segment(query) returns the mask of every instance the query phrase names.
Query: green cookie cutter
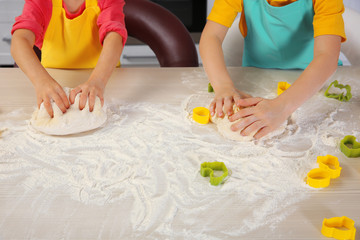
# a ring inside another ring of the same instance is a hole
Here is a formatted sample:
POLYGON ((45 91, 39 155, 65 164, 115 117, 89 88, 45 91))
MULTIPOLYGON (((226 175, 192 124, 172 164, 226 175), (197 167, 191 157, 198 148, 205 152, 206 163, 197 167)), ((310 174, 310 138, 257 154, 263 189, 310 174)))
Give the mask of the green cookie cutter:
POLYGON ((211 84, 212 83, 208 83, 208 92, 214 92, 214 90, 211 84))
POLYGON ((356 137, 355 137, 351 135, 347 135, 341 140, 340 145, 340 150, 348 157, 353 158, 360 157, 360 143, 356 141, 356 137))
POLYGON ((329 98, 333 98, 338 100, 341 101, 349 101, 352 97, 351 91, 351 87, 348 85, 339 84, 337 80, 336 80, 332 82, 326 90, 325 92, 325 96, 329 98), (345 88, 347 92, 345 96, 344 93, 337 94, 335 93, 329 93, 329 91, 332 86, 333 86, 336 88, 343 89, 345 88))
POLYGON ((216 186, 222 183, 224 179, 228 176, 228 170, 224 163, 222 162, 205 162, 201 164, 201 167, 200 172, 203 177, 207 177, 210 176, 210 184, 216 186), (220 171, 221 169, 223 172, 223 174, 221 176, 217 177, 214 176, 214 170, 220 171))

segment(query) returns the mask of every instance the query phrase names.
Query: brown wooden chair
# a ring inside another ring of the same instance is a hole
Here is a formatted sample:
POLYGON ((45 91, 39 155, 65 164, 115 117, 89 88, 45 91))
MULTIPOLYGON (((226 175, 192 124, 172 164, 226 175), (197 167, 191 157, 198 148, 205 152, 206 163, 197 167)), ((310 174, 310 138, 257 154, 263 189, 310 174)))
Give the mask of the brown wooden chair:
POLYGON ((129 35, 147 44, 154 52, 159 62, 161 67, 198 67, 198 57, 195 45, 187 29, 176 16, 166 9, 159 5, 147 0, 126 0, 126 4, 124 8, 126 27, 129 35))

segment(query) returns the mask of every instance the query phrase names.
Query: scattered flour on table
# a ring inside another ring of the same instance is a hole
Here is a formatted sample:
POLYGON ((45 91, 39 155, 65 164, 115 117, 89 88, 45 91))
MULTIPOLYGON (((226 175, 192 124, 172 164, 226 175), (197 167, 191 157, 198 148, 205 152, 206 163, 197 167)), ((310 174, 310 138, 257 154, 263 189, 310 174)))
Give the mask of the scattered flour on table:
MULTIPOLYGON (((66 135, 78 133, 87 131, 95 129, 101 126, 106 120, 106 108, 104 105, 102 108, 100 98, 98 97, 95 98, 95 103, 94 108, 92 112, 89 111, 89 103, 87 100, 85 107, 81 110, 79 109, 80 95, 82 94, 77 94, 74 101, 74 104, 70 105, 70 108, 64 113, 62 112, 55 102, 52 102, 52 106, 54 115, 52 119, 45 108, 43 103, 41 104, 39 109, 37 108, 32 115, 30 122, 30 126, 37 130, 46 134, 53 135, 66 135)), ((70 93, 71 89, 64 86, 64 90, 68 98, 70 93)))
MULTIPOLYGON (((218 239, 237 238, 260 227, 270 225, 274 227, 295 211, 297 203, 307 198, 314 191, 303 182, 307 172, 316 166, 316 157, 320 155, 332 154, 342 159, 338 148, 334 149, 345 133, 352 134, 357 133, 358 121, 350 124, 339 117, 343 114, 360 114, 352 109, 359 102, 350 102, 346 105, 325 99, 317 94, 313 100, 319 104, 306 103, 291 116, 284 132, 274 138, 245 142, 235 142, 222 137, 213 124, 203 125, 196 124, 189 119, 191 104, 196 105, 202 103, 185 99, 181 107, 164 104, 109 102, 107 110, 107 122, 100 128, 89 132, 67 136, 53 136, 45 135, 33 130, 28 123, 29 113, 19 110, 6 114, 0 114, 0 129, 7 128, 0 139, 0 179, 16 179, 27 189, 41 188, 56 192, 63 192, 75 200, 87 204, 99 205, 116 204, 126 204, 130 207, 120 214, 127 216, 128 228, 123 232, 134 232, 138 239, 145 237, 192 239, 218 239), (203 178, 199 173, 200 164, 206 161, 223 161, 232 172, 225 184, 215 187, 210 185, 208 178, 203 178)), ((202 92, 197 99, 201 100, 208 93, 202 92)))

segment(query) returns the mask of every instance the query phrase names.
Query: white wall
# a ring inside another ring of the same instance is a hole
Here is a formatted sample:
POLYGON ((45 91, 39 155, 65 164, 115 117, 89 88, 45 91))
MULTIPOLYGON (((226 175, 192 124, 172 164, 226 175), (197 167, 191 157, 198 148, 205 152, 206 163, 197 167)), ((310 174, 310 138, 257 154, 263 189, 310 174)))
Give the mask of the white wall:
POLYGON ((346 6, 351 8, 359 12, 360 12, 360 0, 343 0, 345 5, 346 6))

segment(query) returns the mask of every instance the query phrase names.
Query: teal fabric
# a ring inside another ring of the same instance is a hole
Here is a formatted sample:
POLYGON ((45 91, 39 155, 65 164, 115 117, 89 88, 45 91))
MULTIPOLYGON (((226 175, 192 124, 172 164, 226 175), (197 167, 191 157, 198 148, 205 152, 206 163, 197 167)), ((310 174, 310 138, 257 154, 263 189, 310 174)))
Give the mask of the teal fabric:
POLYGON ((252 66, 264 68, 295 69, 305 69, 312 60, 314 43, 313 19, 314 13, 312 0, 298 0, 285 6, 279 7, 272 6, 265 0, 243 0, 245 17, 247 26, 247 35, 244 40, 243 66, 252 66))

